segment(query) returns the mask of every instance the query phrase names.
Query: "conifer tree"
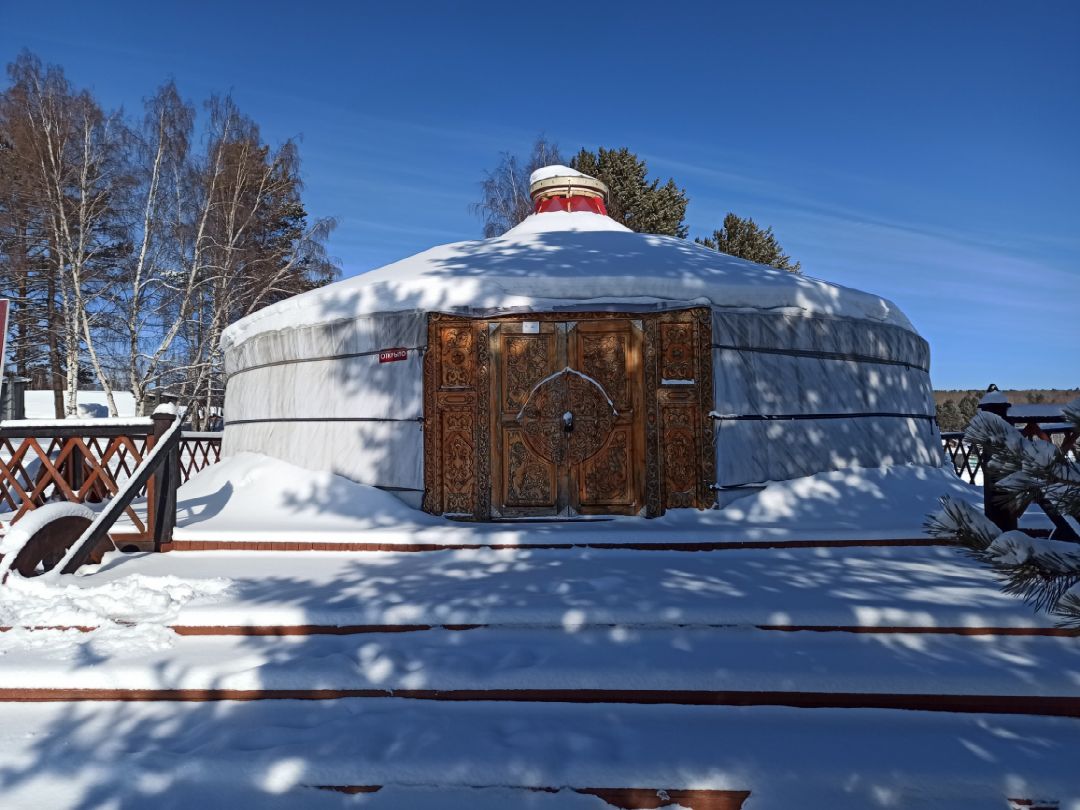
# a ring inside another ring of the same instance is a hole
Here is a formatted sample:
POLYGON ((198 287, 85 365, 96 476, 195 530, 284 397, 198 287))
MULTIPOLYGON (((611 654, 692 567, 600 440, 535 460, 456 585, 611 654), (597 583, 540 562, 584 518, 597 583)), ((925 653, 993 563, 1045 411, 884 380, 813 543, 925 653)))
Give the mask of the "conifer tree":
MULTIPOLYGON (((1038 504, 1056 525, 1050 539, 1034 537, 1022 530, 1001 531, 982 511, 969 503, 944 496, 941 511, 929 517, 925 528, 933 536, 951 538, 963 544, 975 557, 990 566, 1001 581, 1004 592, 1019 595, 1036 609, 1050 612, 1067 625, 1080 626, 1080 545, 1077 541, 1080 516, 1080 463, 1063 447, 1041 439, 1023 437, 1018 430, 996 414, 979 411, 965 433, 965 439, 979 446, 989 457, 986 474, 993 479, 997 502, 1019 516, 1031 504, 1038 504)), ((1064 418, 1080 432, 1080 398, 1064 407, 1064 418)))
POLYGON ((948 399, 936 406, 936 419, 940 430, 944 432, 953 432, 962 430, 965 427, 961 420, 961 415, 955 400, 948 399))
POLYGON ((961 430, 965 430, 978 412, 979 396, 974 393, 968 393, 958 402, 958 409, 960 417, 960 426, 956 429, 961 430))
POLYGON ((713 232, 711 237, 694 239, 697 243, 709 248, 750 261, 795 273, 800 271, 802 265, 798 262, 792 264, 789 256, 784 253, 771 227, 763 229, 755 223, 753 219, 739 217, 733 213, 728 213, 725 217, 722 228, 713 232))
POLYGON ((610 190, 607 206, 609 216, 636 232, 665 235, 686 238, 688 230, 684 222, 688 199, 686 193, 670 178, 662 186, 659 179, 648 180, 646 162, 624 147, 609 150, 601 147, 594 153, 582 148, 570 161, 571 167, 604 182, 610 190))

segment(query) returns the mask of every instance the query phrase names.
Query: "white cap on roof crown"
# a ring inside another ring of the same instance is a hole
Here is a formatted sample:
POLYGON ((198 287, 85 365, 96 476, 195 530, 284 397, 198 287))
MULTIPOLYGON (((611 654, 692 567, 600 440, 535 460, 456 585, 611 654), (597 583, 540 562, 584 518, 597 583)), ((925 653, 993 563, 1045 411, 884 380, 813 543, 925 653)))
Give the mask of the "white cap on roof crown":
POLYGON ((581 172, 566 166, 560 165, 552 165, 540 168, 531 173, 530 178, 530 185, 554 177, 592 177, 581 172))

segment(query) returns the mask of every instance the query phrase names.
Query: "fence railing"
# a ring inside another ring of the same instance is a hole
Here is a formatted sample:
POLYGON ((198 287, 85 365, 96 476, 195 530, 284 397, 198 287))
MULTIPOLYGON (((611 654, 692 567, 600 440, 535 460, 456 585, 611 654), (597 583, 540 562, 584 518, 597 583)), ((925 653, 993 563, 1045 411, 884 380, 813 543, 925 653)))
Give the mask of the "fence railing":
POLYGON ((221 432, 202 432, 184 431, 180 443, 180 484, 184 483, 199 472, 221 460, 221 432))
MULTIPOLYGON (((1061 411, 1048 410, 1044 414, 1025 413, 1016 415, 1008 414, 1002 417, 1020 429, 1021 434, 1029 438, 1039 438, 1052 442, 1061 448, 1063 452, 1074 460, 1080 460, 1080 436, 1074 426, 1062 421, 1061 411)), ((943 432, 941 436, 944 452, 953 465, 957 475, 967 482, 981 486, 984 484, 984 459, 977 446, 965 440, 963 432, 943 432)))
MULTIPOLYGON (((31 511, 50 501, 61 500, 94 505, 115 497, 153 449, 163 429, 162 419, 146 417, 131 419, 57 420, 11 421, 0 424, 0 509, 8 523, 15 523, 31 511)), ((187 433, 178 440, 178 475, 169 483, 175 488, 203 469, 220 460, 221 433, 187 433)), ((128 506, 123 512, 131 527, 125 527, 124 539, 136 543, 153 539, 155 494, 158 478, 151 478, 135 490, 132 497, 139 502, 128 506)))
POLYGON ((942 432, 941 436, 944 453, 951 462, 956 473, 959 477, 969 483, 982 486, 983 481, 983 460, 976 446, 972 443, 965 440, 963 432, 942 432))

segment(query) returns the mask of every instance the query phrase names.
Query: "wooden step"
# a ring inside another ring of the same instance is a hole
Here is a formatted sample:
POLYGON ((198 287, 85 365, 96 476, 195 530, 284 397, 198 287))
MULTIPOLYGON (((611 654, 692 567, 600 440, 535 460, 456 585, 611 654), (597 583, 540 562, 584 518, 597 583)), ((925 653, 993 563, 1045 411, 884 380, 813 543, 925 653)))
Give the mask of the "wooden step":
MULTIPOLYGON (((983 633, 1013 627, 1019 635, 1031 628, 1056 632, 1054 619, 1033 611, 1016 597, 1001 593, 990 571, 953 547, 764 550, 743 549, 712 553, 518 549, 449 551, 426 554, 192 552, 135 556, 111 554, 99 569, 71 582, 87 588, 132 574, 199 579, 217 576, 233 580, 231 591, 212 601, 198 600, 184 606, 172 623, 184 627, 217 626, 331 627, 477 625, 551 626, 579 616, 588 624, 772 627, 790 629, 839 628, 927 628, 925 632, 983 633)), ((75 618, 55 624, 83 624, 75 618)))
MULTIPOLYGON (((741 810, 746 799, 751 795, 751 791, 712 790, 704 789, 666 789, 631 787, 615 788, 570 788, 574 793, 596 797, 613 807, 623 810, 655 810, 675 804, 687 810, 741 810)), ((353 795, 377 793, 382 790, 382 786, 342 785, 315 785, 317 789, 353 795)), ((521 788, 526 791, 556 794, 567 788, 545 787, 521 788)))
POLYGON ((715 706, 778 706, 805 709, 892 709, 937 712, 1021 715, 1080 718, 1080 697, 1012 695, 965 695, 779 691, 631 690, 585 689, 495 689, 471 690, 393 689, 190 689, 34 688, 0 688, 0 702, 21 703, 85 702, 190 702, 299 700, 308 701, 331 701, 352 698, 391 698, 405 700, 452 702, 482 702, 715 706))
POLYGON ((556 543, 552 542, 489 543, 410 543, 286 541, 253 539, 241 541, 176 539, 162 547, 162 551, 204 551, 347 552, 431 552, 479 549, 502 550, 555 550, 582 549, 689 552, 761 549, 911 547, 956 546, 956 542, 929 538, 896 538, 891 539, 782 540, 711 541, 591 542, 556 543))
MULTIPOLYGON (((460 631, 495 628, 500 625, 482 624, 450 624, 348 625, 303 624, 298 625, 170 625, 169 629, 181 636, 226 637, 230 636, 251 637, 334 636, 421 632, 435 630, 460 631)), ((759 625, 709 624, 692 626, 698 629, 750 629, 777 632, 847 633, 865 635, 954 635, 958 636, 1051 637, 1065 638, 1080 637, 1080 627, 1006 627, 984 626, 945 626, 939 627, 907 626, 811 625, 759 625)), ((17 628, 33 631, 75 631, 87 633, 100 629, 97 625, 34 625, 17 628)), ((9 625, 0 625, 0 634, 17 629, 9 625)), ((560 629, 560 625, 552 624, 549 629, 560 629)), ((542 625, 530 625, 535 629, 543 629, 542 625)), ((673 625, 674 629, 690 625, 673 625)), ((617 625, 599 625, 613 627, 617 625)))
MULTIPOLYGON (((84 643, 78 634, 43 633, 39 642, 7 644, 0 672, 0 689, 231 690, 239 692, 322 689, 366 696, 420 689, 437 693, 537 690, 678 693, 833 693, 1080 698, 1080 691, 1071 675, 1080 667, 1080 650, 1074 638, 881 633, 783 632, 745 628, 663 627, 627 628, 584 625, 569 631, 561 627, 489 627, 470 629, 367 628, 377 632, 348 634, 274 635, 214 635, 152 636, 167 641, 86 666, 72 665, 72 652, 84 643), (56 646, 60 655, 40 654, 56 646)), ((115 646, 127 631, 114 626, 104 638, 115 646)), ((137 645, 144 634, 132 627, 131 636, 137 645)))

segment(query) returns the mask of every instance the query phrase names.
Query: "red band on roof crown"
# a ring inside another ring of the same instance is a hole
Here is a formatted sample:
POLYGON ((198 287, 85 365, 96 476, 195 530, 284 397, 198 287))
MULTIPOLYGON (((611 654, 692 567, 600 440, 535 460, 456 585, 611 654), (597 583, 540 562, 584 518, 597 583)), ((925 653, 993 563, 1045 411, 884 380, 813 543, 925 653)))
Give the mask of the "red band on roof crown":
POLYGON ((543 213, 559 211, 568 212, 589 212, 607 216, 606 208, 602 198, 580 195, 570 195, 568 196, 549 196, 537 200, 534 207, 535 213, 543 213))

